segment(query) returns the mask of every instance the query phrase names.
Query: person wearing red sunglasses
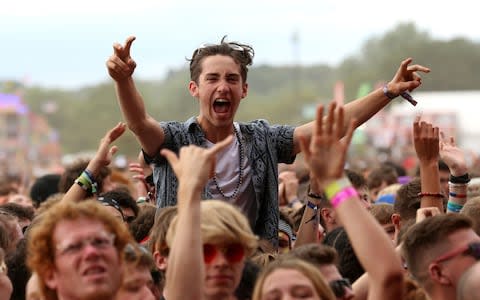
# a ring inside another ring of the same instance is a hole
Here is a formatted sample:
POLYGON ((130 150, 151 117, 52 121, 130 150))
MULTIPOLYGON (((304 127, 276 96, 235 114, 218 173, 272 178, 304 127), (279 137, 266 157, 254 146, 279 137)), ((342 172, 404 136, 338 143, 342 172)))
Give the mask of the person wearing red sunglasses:
MULTIPOLYGON (((202 239, 202 247, 203 261, 205 273, 203 291, 206 299, 229 299, 234 293, 240 281, 246 257, 250 256, 256 247, 257 243, 257 239, 253 234, 250 228, 248 221, 242 213, 235 207, 229 204, 219 200, 206 200, 201 202, 201 220, 200 227, 202 239)), ((173 247, 172 243, 177 233, 178 227, 178 222, 175 218, 171 224, 167 234, 167 243, 169 247, 173 247)), ((167 269, 167 295, 168 293, 168 268, 171 268, 170 263, 167 269)), ((165 299, 169 299, 168 294, 165 299)))
POLYGON ((472 228, 472 222, 469 217, 458 214, 446 214, 430 217, 415 225, 407 231, 403 246, 404 254, 408 270, 424 289, 431 299, 455 299, 460 278, 467 269, 480 259, 480 238, 472 228))
POLYGON ((238 208, 226 202, 219 200, 208 200, 200 201, 200 194, 213 169, 216 153, 231 142, 231 136, 211 148, 206 149, 191 145, 181 148, 179 156, 169 150, 162 150, 162 154, 166 157, 177 175, 179 182, 178 191, 179 199, 177 216, 172 220, 167 233, 166 240, 169 250, 168 265, 166 273, 166 284, 164 292, 164 299, 234 299, 234 293, 240 282, 246 258, 251 255, 257 246, 257 237, 253 234, 248 220, 238 208))

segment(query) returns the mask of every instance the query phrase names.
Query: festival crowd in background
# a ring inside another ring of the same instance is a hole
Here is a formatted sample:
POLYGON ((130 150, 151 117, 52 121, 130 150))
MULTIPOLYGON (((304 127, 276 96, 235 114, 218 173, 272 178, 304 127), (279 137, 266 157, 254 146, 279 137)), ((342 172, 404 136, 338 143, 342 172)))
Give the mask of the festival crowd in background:
POLYGON ((129 37, 124 44, 115 44, 106 65, 113 80, 124 121, 105 131, 93 156, 64 166, 63 171, 39 176, 27 184, 18 176, 3 175, 0 184, 0 299, 58 300, 109 299, 226 299, 230 300, 323 299, 476 299, 480 278, 480 170, 455 141, 455 137, 447 136, 436 126, 417 117, 411 125, 412 146, 399 157, 379 156, 359 157, 350 144, 356 129, 397 98, 413 101, 409 93, 419 87, 430 70, 409 58, 401 62, 392 79, 382 87, 361 98, 342 105, 334 102, 317 107, 315 120, 299 126, 273 125, 262 119, 246 123, 234 121, 236 112, 248 92, 247 76, 254 54, 252 46, 223 40, 217 44, 205 44, 196 49, 189 60, 190 72, 189 93, 199 102, 199 115, 182 122, 160 122, 147 113, 140 91, 136 89, 133 74, 137 65, 129 53, 135 37, 129 37), (138 140, 139 156, 125 167, 118 167, 113 162, 118 149, 114 142, 129 129, 138 140))

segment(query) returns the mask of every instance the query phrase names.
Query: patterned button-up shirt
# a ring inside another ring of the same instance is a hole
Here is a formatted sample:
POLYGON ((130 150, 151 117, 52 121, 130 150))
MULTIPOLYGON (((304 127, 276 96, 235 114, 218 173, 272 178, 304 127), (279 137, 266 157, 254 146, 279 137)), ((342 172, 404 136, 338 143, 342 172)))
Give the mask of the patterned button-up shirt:
MULTIPOLYGON (((259 211, 257 220, 250 220, 250 224, 255 224, 253 230, 260 238, 268 240, 277 246, 278 242, 278 220, 279 216, 278 199, 278 163, 292 163, 296 157, 293 153, 293 133, 295 128, 291 126, 270 125, 264 120, 256 120, 248 123, 239 123, 245 151, 251 165, 252 175, 252 181, 256 198, 251 200, 259 203, 259 211)), ((160 124, 164 131, 165 136, 162 148, 166 148, 178 153, 180 148, 185 145, 194 144, 206 148, 206 138, 194 116, 184 123, 178 122, 161 122, 160 124)), ((156 198, 157 207, 163 207, 176 205, 177 189, 178 182, 172 169, 164 157, 158 154, 154 157, 149 157, 144 153, 146 163, 154 163, 153 175, 156 186, 157 200, 156 198)), ((201 198, 206 199, 212 198, 205 188, 201 198)))

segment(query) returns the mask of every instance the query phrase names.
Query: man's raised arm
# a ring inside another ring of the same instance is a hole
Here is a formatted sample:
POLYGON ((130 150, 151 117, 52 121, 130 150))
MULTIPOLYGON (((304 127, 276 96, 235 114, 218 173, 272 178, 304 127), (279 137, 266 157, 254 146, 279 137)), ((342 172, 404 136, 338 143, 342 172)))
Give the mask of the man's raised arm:
POLYGON ((132 76, 136 66, 135 61, 131 58, 130 49, 135 37, 131 36, 126 39, 125 45, 121 45, 117 43, 113 44, 114 53, 109 58, 106 63, 108 72, 115 82, 115 87, 117 96, 122 113, 128 127, 135 135, 145 152, 150 156, 155 156, 158 152, 164 140, 164 133, 157 121, 147 114, 142 96, 140 94, 136 88, 132 76))
MULTIPOLYGON (((421 79, 417 72, 429 73, 430 69, 420 65, 410 65, 413 59, 409 58, 401 62, 401 63, 394 77, 386 86, 386 92, 383 88, 378 89, 363 97, 350 102, 344 106, 344 135, 352 118, 355 118, 357 127, 363 124, 389 103, 394 98, 404 92, 411 91, 421 85, 421 79)), ((296 128, 294 132, 294 155, 300 152, 299 140, 298 136, 311 137, 314 122, 310 122, 296 128)))

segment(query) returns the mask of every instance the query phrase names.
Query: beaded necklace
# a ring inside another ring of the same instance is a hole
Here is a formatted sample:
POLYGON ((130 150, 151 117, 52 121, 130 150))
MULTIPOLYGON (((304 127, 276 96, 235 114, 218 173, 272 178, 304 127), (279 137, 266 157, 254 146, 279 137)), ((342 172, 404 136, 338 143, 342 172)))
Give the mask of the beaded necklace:
POLYGON ((213 178, 213 182, 214 182, 217 189, 224 199, 229 200, 235 200, 237 197, 241 186, 243 182, 243 162, 244 158, 243 145, 240 138, 239 134, 235 126, 234 125, 234 130, 236 138, 239 144, 239 176, 237 184, 235 189, 231 196, 227 196, 219 185, 217 179, 217 174, 215 171, 213 178))

